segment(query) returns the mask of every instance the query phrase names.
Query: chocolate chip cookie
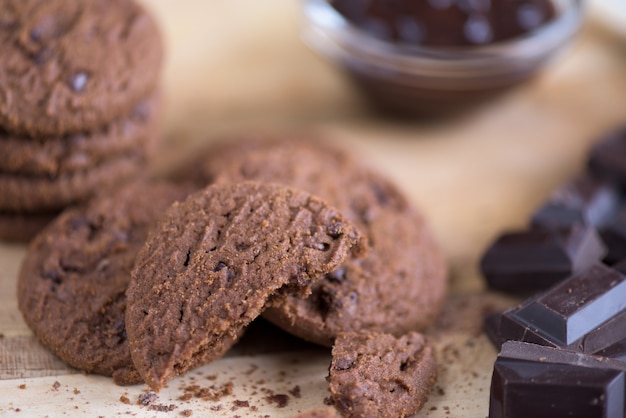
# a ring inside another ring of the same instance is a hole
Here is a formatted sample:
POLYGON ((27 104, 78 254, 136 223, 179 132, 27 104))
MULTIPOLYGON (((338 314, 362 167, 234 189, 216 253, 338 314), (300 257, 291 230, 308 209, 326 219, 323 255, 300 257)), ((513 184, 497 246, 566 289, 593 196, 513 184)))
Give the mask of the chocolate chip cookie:
POLYGON ((84 206, 66 210, 32 241, 22 264, 18 280, 18 304, 26 322, 43 344, 69 364, 86 372, 112 376, 120 384, 139 383, 141 379, 132 365, 125 328, 126 290, 136 254, 144 243, 149 231, 172 201, 184 199, 191 190, 188 186, 137 181, 113 193, 97 197, 84 206))
POLYGON ((336 340, 332 352, 332 360, 328 376, 329 386, 334 405, 344 417, 355 418, 367 417, 396 418, 417 413, 426 401, 430 392, 436 381, 437 369, 432 348, 421 334, 412 332, 397 339, 391 335, 387 334, 361 332, 340 334, 336 340))
POLYGON ((421 330, 428 326, 440 312, 447 290, 445 260, 429 228, 420 214, 408 201, 401 191, 383 176, 358 161, 354 156, 334 148, 321 141, 305 140, 294 138, 251 138, 240 141, 231 141, 214 145, 198 158, 198 163, 187 165, 185 178, 199 182, 234 183, 247 180, 281 183, 307 191, 324 199, 335 206, 355 225, 364 232, 372 248, 362 260, 350 260, 313 286, 312 294, 305 298, 289 294, 276 295, 263 316, 289 332, 307 340, 330 346, 335 336, 342 332, 366 329, 400 335, 412 330, 421 330))
POLYGON ((5 0, 0 3, 0 48, 2 52, 2 64, 0 68, 0 126, 10 132, 36 137, 55 136, 94 130, 123 115, 129 114, 135 105, 152 93, 158 80, 162 58, 162 43, 157 25, 148 13, 133 0, 5 0))
POLYGON ((41 212, 29 213, 16 213, 0 211, 0 240, 7 241, 24 243, 28 242, 58 215, 60 211, 41 212))
POLYGON ((11 134, 0 130, 0 173, 25 176, 44 176, 51 177, 88 170, 93 166, 97 166, 110 159, 137 150, 147 149, 150 151, 157 136, 159 109, 159 98, 155 96, 141 103, 134 108, 130 115, 122 117, 96 131, 51 138, 32 138, 11 134))
POLYGON ((306 295, 311 285, 322 276, 336 269, 348 258, 361 255, 366 246, 357 230, 335 209, 320 199, 302 191, 273 184, 244 182, 235 184, 212 185, 190 196, 185 202, 174 204, 166 213, 138 255, 127 294, 126 324, 133 362, 146 383, 157 391, 171 378, 191 368, 214 360, 221 356, 244 327, 260 314, 271 295, 281 289, 306 295))
POLYGON ((108 159, 100 164, 83 171, 66 173, 54 177, 42 176, 30 176, 11 174, 0 172, 0 210, 10 212, 34 212, 51 211, 61 209, 71 204, 84 201, 100 189, 113 187, 137 174, 145 165, 147 156, 143 150, 139 150, 127 155, 125 154, 108 159))

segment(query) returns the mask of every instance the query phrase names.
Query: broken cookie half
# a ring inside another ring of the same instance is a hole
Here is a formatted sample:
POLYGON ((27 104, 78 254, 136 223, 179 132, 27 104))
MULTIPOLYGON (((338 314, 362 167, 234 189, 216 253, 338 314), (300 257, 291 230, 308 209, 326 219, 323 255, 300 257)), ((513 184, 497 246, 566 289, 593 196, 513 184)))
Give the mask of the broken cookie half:
POLYGON ((349 258, 362 256, 367 246, 364 238, 338 211, 320 199, 305 192, 279 185, 247 182, 237 184, 213 185, 172 206, 152 232, 136 260, 127 296, 126 326, 133 363, 147 384, 156 391, 176 375, 221 357, 236 340, 246 326, 261 313, 269 297, 282 288, 304 295, 311 291, 309 287, 323 276, 337 269, 349 258))

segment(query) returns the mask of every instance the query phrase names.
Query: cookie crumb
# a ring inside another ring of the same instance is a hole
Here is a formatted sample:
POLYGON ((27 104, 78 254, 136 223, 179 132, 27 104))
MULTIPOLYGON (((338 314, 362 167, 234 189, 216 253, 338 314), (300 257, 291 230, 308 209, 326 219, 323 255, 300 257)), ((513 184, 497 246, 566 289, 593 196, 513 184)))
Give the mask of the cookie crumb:
POLYGON ((132 403, 131 402, 130 399, 126 396, 123 395, 119 397, 120 402, 121 402, 128 405, 132 403))
POLYGON ((297 398, 301 398, 301 390, 299 385, 295 385, 290 391, 289 389, 289 393, 294 397, 297 398))
POLYGON ((260 367, 255 364, 251 364, 250 367, 251 368, 243 373, 246 375, 250 375, 256 371, 256 370, 260 367))
POLYGON ((170 412, 176 409, 177 407, 176 405, 172 404, 168 405, 158 404, 153 404, 149 405, 148 409, 152 411, 163 412, 170 412))
POLYGON ((79 390, 76 388, 74 388, 73 392, 76 396, 77 395, 81 393, 80 390, 79 390))
POLYGON ((189 401, 193 396, 193 394, 191 392, 187 392, 185 393, 179 397, 179 400, 185 401, 189 401))
POLYGON ((53 390, 57 391, 60 387, 61 386, 60 382, 56 381, 55 381, 52 386, 53 390))
POLYGON ((21 384, 17 387, 19 387, 19 389, 26 389, 27 385, 26 387, 26 384, 21 384))
POLYGON ((148 393, 143 393, 139 395, 139 397, 138 402, 142 405, 147 406, 158 400, 158 397, 155 392, 146 392, 148 393))
POLYGON ((249 407, 249 401, 239 400, 235 400, 233 403, 235 408, 244 407, 249 407))
POLYGON ((188 417, 192 416, 193 412, 193 411, 189 409, 184 409, 186 410, 181 411, 181 416, 188 417))
POLYGON ((191 386, 185 389, 187 393, 188 392, 192 392, 195 397, 207 401, 220 401, 223 397, 232 395, 234 386, 232 382, 228 382, 218 387, 217 388, 214 384, 207 388, 201 388, 196 385, 191 386))
POLYGON ((265 399, 270 403, 277 404, 275 405, 279 408, 284 408, 288 403, 289 399, 288 395, 284 394, 275 394, 273 395, 267 396, 265 399))

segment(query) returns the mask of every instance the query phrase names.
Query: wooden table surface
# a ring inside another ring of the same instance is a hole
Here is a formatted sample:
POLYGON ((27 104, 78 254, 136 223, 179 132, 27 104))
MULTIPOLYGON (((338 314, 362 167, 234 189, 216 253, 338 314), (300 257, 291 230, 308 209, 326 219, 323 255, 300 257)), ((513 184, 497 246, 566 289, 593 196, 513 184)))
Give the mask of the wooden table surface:
MULTIPOLYGON (((513 301, 484 291, 476 261, 492 239, 504 229, 523 227, 533 209, 537 207, 552 189, 582 168, 587 148, 604 133, 626 121, 626 40, 604 28, 592 12, 576 42, 540 75, 522 87, 453 119, 425 122, 399 122, 377 116, 367 108, 340 72, 302 45, 298 32, 300 17, 296 0, 232 1, 204 0, 146 0, 163 27, 168 53, 162 84, 168 104, 164 122, 165 133, 156 167, 165 167, 182 160, 209 141, 251 132, 320 134, 347 148, 396 180, 428 217, 450 263, 452 289, 449 303, 437 326, 429 333, 437 348, 440 371, 439 381, 420 417, 484 417, 488 415, 489 381, 496 353, 480 330, 480 318, 485 310, 507 307, 513 301)), ((25 246, 0 243, 0 416, 115 416, 129 413, 135 416, 179 416, 188 409, 196 416, 288 417, 313 407, 324 407, 323 398, 328 396, 325 379, 330 358, 329 351, 301 343, 261 323, 245 343, 225 358, 176 380, 159 394, 159 403, 176 407, 171 413, 157 412, 135 404, 145 386, 118 387, 108 378, 78 374, 40 346, 24 323, 16 307, 15 282, 25 246), (234 393, 216 402, 202 399, 180 400, 184 386, 222 387, 230 381, 234 393), (287 393, 288 404, 282 408, 267 399, 269 393, 287 393), (235 405, 234 400, 249 400, 249 407, 235 405), (299 385, 301 397, 289 393, 299 385)))

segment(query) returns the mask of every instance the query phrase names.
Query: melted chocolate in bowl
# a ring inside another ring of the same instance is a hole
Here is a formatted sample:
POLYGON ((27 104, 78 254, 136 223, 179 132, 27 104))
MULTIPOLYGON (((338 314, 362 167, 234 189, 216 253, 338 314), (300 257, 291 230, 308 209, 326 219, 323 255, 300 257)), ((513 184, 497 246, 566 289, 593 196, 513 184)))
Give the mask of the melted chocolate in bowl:
POLYGON ((329 0, 307 0, 304 8, 309 20, 304 32, 305 39, 314 49, 333 60, 347 72, 373 104, 396 115, 422 116, 449 114, 487 100, 529 78, 571 38, 578 29, 581 19, 580 0, 329 0))
POLYGON ((344 0, 333 0, 331 5, 348 20, 357 27, 376 38, 401 44, 428 46, 470 46, 490 44, 517 37, 532 31, 553 20, 556 16, 556 10, 551 0, 375 0, 364 1, 344 0))

